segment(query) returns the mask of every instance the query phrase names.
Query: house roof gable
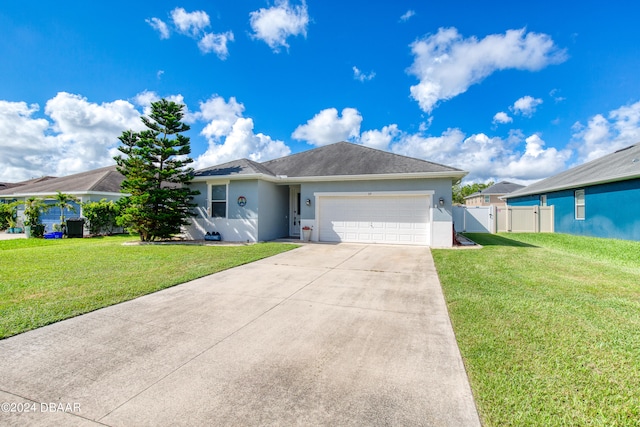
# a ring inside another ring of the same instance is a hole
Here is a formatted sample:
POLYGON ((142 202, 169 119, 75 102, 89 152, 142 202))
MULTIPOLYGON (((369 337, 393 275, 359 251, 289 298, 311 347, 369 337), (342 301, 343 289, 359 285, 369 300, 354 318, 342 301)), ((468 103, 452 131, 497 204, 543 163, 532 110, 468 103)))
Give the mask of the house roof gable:
POLYGON ((592 161, 575 167, 553 176, 537 182, 503 197, 507 199, 522 196, 531 195, 587 186, 636 178, 640 178, 640 143, 621 149, 592 161))

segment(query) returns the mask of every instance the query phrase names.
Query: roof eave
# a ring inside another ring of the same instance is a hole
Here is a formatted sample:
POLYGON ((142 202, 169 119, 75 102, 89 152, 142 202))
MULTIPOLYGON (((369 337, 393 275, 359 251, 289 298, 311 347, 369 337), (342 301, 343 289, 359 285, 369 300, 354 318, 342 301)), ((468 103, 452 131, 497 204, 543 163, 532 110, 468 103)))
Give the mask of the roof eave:
POLYGON ((570 185, 545 188, 537 190, 524 192, 516 194, 512 193, 502 196, 501 199, 506 199, 540 194, 549 193, 572 189, 575 189, 583 187, 598 185, 635 179, 640 179, 640 174, 636 174, 600 180, 582 182, 570 185))
MULTIPOLYGON (((116 196, 126 196, 130 194, 126 193, 101 191, 91 190, 88 191, 79 190, 75 191, 66 191, 63 193, 75 196, 80 195, 93 195, 116 196)), ((54 197, 56 196, 56 192, 27 192, 24 193, 0 194, 0 198, 21 197, 54 197)))
POLYGON ((444 171, 442 172, 425 172, 403 173, 375 174, 349 175, 298 176, 285 176, 283 175, 273 176, 262 174, 215 175, 194 177, 191 182, 204 182, 216 180, 251 180, 260 179, 272 182, 283 183, 318 182, 341 181, 387 180, 407 179, 444 178, 461 179, 469 173, 465 171, 444 171))
POLYGON ((259 179, 272 182, 276 182, 280 181, 279 177, 269 175, 260 173, 253 173, 251 174, 245 174, 223 175, 207 175, 197 176, 192 179, 191 182, 205 182, 219 180, 254 180, 259 179))

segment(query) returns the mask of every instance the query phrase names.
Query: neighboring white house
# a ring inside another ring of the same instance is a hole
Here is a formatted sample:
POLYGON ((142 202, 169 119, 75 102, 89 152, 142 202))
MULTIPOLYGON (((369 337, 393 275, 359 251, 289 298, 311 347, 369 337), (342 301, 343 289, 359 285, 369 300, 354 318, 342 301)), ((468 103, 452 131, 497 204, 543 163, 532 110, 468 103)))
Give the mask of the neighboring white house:
POLYGON ((185 232, 193 239, 202 239, 207 232, 219 232, 224 240, 249 242, 264 241, 291 236, 300 237, 302 228, 312 228, 311 241, 378 243, 426 245, 437 247, 452 247, 452 184, 465 176, 467 172, 443 165, 390 153, 346 142, 340 142, 285 157, 261 163, 242 159, 198 170, 190 186, 201 193, 195 199, 197 215, 185 232))
MULTIPOLYGON (((0 200, 9 201, 19 200, 23 201, 33 196, 44 199, 46 203, 53 204, 53 197, 59 192, 75 196, 79 199, 80 203, 71 203, 75 206, 76 212, 65 210, 65 218, 82 217, 81 203, 91 201, 98 201, 104 198, 108 200, 117 200, 123 196, 120 189, 124 176, 117 171, 115 165, 58 178, 48 177, 44 179, 37 179, 11 185, 0 191, 0 200)), ((42 214, 42 221, 48 231, 52 231, 54 223, 59 223, 60 213, 59 208, 55 207, 42 214)), ((18 209, 18 215, 21 219, 25 205, 21 205, 18 209)))

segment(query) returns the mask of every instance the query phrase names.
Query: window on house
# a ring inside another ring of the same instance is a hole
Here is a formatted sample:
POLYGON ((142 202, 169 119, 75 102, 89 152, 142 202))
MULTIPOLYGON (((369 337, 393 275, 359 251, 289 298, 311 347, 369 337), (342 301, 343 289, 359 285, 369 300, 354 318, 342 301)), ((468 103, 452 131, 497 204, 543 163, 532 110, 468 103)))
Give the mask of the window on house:
POLYGON ((575 219, 580 220, 585 220, 585 190, 576 190, 574 194, 575 200, 575 219))
POLYGON ((484 197, 484 202, 486 203, 490 203, 490 196, 486 195, 484 197))
POLYGON ((540 206, 547 206, 547 195, 540 195, 540 206))
POLYGON ((226 183, 222 185, 211 185, 211 216, 215 218, 227 218, 227 188, 226 183))

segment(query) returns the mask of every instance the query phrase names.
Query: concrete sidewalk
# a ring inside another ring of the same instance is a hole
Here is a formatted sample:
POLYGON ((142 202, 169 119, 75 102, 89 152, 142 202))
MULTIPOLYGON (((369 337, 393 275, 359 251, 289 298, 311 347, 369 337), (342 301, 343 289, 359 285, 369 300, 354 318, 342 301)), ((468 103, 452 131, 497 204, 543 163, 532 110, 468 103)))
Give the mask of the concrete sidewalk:
POLYGON ((25 239, 26 235, 23 233, 11 233, 1 232, 0 230, 0 240, 6 240, 21 239, 25 239))
POLYGON ((298 249, 0 341, 0 402, 4 402, 0 416, 0 425, 107 425, 111 426, 174 425, 378 425, 480 426, 479 420, 429 249, 424 247, 340 244, 336 245, 305 245, 298 249))

